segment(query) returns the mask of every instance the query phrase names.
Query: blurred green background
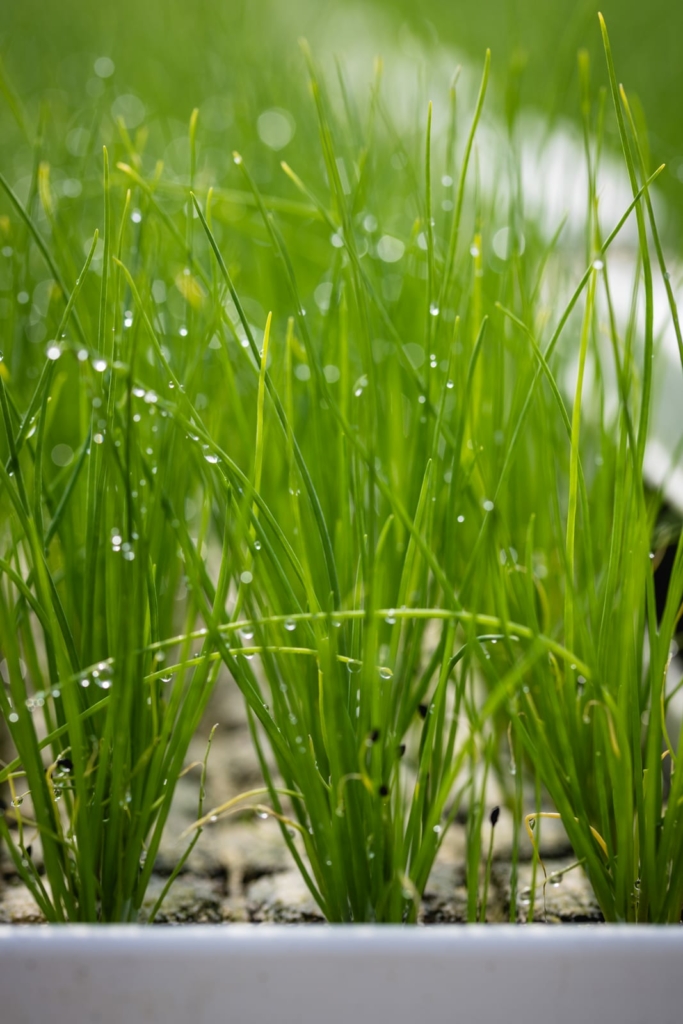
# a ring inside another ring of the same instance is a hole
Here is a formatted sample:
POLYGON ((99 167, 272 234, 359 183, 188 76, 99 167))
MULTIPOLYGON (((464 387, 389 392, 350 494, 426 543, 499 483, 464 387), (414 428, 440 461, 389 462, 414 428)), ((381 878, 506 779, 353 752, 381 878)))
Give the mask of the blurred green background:
MULTIPOLYGON (((683 27, 683 3, 659 0, 468 0, 366 0, 361 4, 332 0, 123 0, 112 3, 95 3, 84 0, 3 0, 0 24, 0 53, 7 73, 31 114, 36 115, 39 96, 49 89, 51 105, 60 102, 73 113, 98 99, 98 92, 135 93, 154 114, 186 122, 193 107, 214 96, 227 95, 245 110, 260 102, 297 105, 293 96, 302 92, 306 81, 296 38, 305 35, 319 52, 401 52, 410 58, 416 41, 427 51, 441 45, 478 64, 487 45, 493 50, 493 75, 500 88, 509 87, 511 67, 524 106, 573 117, 577 116, 576 53, 582 46, 592 54, 595 80, 605 81, 596 11, 601 8, 607 19, 619 74, 631 96, 639 96, 649 125, 653 159, 669 164, 662 183, 678 226, 683 216, 683 61, 679 58, 683 27), (111 79, 93 76, 93 62, 102 55, 113 60, 116 70, 111 79)), ((11 157, 11 133, 0 144, 0 163, 6 167, 11 157)), ((230 149, 241 141, 238 137, 228 140, 230 149)))

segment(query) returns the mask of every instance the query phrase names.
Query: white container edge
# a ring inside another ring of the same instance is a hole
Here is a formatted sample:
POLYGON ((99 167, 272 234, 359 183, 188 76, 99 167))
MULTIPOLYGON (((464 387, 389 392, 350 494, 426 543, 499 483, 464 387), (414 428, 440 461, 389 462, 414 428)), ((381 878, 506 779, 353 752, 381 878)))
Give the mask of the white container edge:
POLYGON ((683 927, 584 925, 547 926, 465 925, 422 927, 228 924, 201 926, 0 926, 0 1019, 3 1024, 120 1024, 267 1024, 430 1024, 437 1021, 458 1024, 547 1024, 646 1024, 678 1024, 683 1018, 683 927))

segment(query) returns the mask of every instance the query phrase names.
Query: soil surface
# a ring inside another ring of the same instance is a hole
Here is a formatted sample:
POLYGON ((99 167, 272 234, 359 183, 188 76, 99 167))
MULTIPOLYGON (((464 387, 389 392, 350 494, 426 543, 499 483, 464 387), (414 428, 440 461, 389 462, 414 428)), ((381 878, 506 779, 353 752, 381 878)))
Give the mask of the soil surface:
MULTIPOLYGON (((324 920, 293 863, 275 820, 262 820, 251 812, 224 818, 207 827, 157 913, 156 923, 284 922, 295 923, 324 920)), ((602 917, 589 884, 580 868, 569 869, 573 862, 572 851, 560 822, 544 819, 541 831, 541 853, 548 877, 546 885, 540 864, 537 868, 532 908, 532 849, 525 832, 519 836, 520 858, 518 868, 516 921, 532 920, 550 923, 600 921, 602 917)), ((233 685, 224 679, 213 699, 204 731, 194 740, 186 763, 203 760, 209 726, 218 721, 209 761, 205 807, 206 811, 263 782, 249 733, 241 696, 233 685)), ((465 884, 465 826, 455 821, 444 840, 423 898, 419 919, 424 924, 464 922, 467 918, 467 892, 465 884)), ((197 817, 200 766, 190 770, 178 783, 174 804, 141 915, 145 920, 187 844, 179 836, 197 817)), ((489 785, 490 803, 502 806, 494 837, 494 854, 486 918, 490 922, 510 921, 512 818, 503 805, 502 794, 489 785)), ((17 876, 5 851, 0 849, 0 923, 39 923, 42 919, 39 910, 17 876)), ((533 794, 529 793, 529 810, 534 806, 533 794)), ((483 843, 488 844, 488 824, 483 843)))

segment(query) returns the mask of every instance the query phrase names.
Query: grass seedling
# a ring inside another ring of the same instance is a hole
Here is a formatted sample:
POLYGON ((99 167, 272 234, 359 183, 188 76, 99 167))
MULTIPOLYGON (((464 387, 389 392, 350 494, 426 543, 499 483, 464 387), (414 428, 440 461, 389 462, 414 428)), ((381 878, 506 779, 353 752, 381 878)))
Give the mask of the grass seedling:
MULTIPOLYGON (((615 224, 603 224, 597 186, 603 116, 593 116, 586 60, 582 58, 582 94, 589 185, 585 271, 559 225, 552 235, 523 214, 514 104, 508 104, 508 141, 492 154, 477 145, 489 87, 489 53, 469 123, 460 120, 453 82, 444 137, 436 131, 440 103, 426 104, 419 132, 396 128, 378 74, 367 104, 348 89, 342 72, 336 93, 304 46, 314 115, 301 100, 296 141, 267 187, 252 124, 239 135, 230 171, 215 172, 204 152, 202 113, 191 115, 183 170, 168 170, 149 153, 161 140, 109 117, 103 170, 90 155, 80 213, 51 187, 48 153, 37 143, 35 185, 24 202, 3 176, 7 246, 6 356, 0 382, 3 429, 0 553, 0 706, 16 755, 0 772, 13 797, 0 828, 17 870, 49 920, 134 920, 140 912, 187 749, 223 669, 243 693, 265 785, 206 812, 204 762, 193 837, 218 817, 250 809, 273 816, 314 898, 329 921, 415 922, 434 861, 458 810, 467 811, 468 919, 484 921, 490 894, 494 826, 486 791, 495 777, 517 833, 525 815, 559 814, 608 919, 678 921, 683 888, 678 755, 664 728, 664 676, 683 589, 683 541, 679 543, 666 608, 656 621, 650 545, 660 501, 642 485, 655 353, 651 236, 661 274, 667 274, 650 196, 655 177, 625 94, 618 90, 605 33, 610 85, 634 198, 615 224), (628 218, 636 219, 639 239, 629 318, 618 320, 610 288, 609 257, 628 218), (75 269, 86 220, 91 232, 84 270, 75 269), (494 161, 494 192, 483 186, 487 160, 494 161), (523 783, 529 765, 537 787, 530 797, 523 783), (542 811, 542 785, 557 811, 542 811)), ((517 916, 516 837, 509 913, 517 916)), ((673 291, 665 276, 673 321, 678 325, 673 291)))
MULTIPOLYGON (((182 566, 174 537, 172 508, 185 505, 189 467, 172 469, 175 443, 154 391, 141 388, 135 377, 141 331, 126 309, 126 281, 118 272, 111 239, 116 230, 119 256, 128 242, 128 197, 122 196, 123 222, 114 229, 106 150, 104 154, 104 244, 99 269, 99 297, 91 277, 97 233, 73 290, 67 293, 53 256, 32 214, 9 194, 55 280, 47 318, 54 335, 32 388, 29 375, 16 375, 30 395, 23 413, 3 378, 0 393, 7 450, 0 470, 4 516, 0 624, 4 685, 0 691, 2 712, 18 756, 0 774, 11 786, 12 806, 0 827, 17 870, 49 921, 128 921, 137 917, 188 745, 210 693, 217 669, 205 655, 188 670, 182 665, 170 685, 162 666, 163 653, 148 648, 172 630, 182 566), (45 873, 38 872, 27 835, 38 833, 45 873), (168 479, 156 477, 160 465, 169 467, 168 479)), ((191 599, 187 602, 186 629, 191 630, 197 614, 191 599)), ((50 201, 46 173, 41 198, 44 207, 50 201)), ((22 353, 13 351, 13 363, 21 367, 22 353)), ((190 660, 189 643, 181 656, 190 660)))
MULTIPOLYGON (((637 317, 635 300, 627 324, 616 327, 609 288, 609 260, 601 246, 598 207, 592 184, 589 248, 593 265, 586 283, 575 392, 568 434, 568 468, 564 550, 559 530, 555 546, 564 566, 557 579, 545 579, 542 605, 527 585, 526 605, 541 612, 540 627, 554 605, 565 643, 589 669, 587 674, 574 659, 539 658, 514 704, 517 731, 557 810, 579 859, 588 874, 606 920, 679 922, 683 903, 681 804, 677 749, 667 733, 665 680, 673 641, 680 620, 683 589, 683 545, 679 540, 663 614, 658 620, 655 609, 652 540, 662 495, 647 493, 642 473, 652 395, 653 295, 648 218, 662 273, 668 281, 647 189, 647 170, 626 95, 617 85, 606 28, 601 20, 611 94, 634 198, 639 244, 632 294, 644 296, 644 317, 637 317), (585 371, 589 350, 600 359, 598 293, 603 291, 615 364, 613 372, 619 399, 615 410, 607 414, 603 391, 587 395, 585 371), (587 469, 597 454, 600 471, 587 469), (588 397, 592 414, 585 416, 588 397), (587 499, 580 511, 583 488, 587 499)), ((673 325, 678 335, 678 319, 672 290, 667 287, 673 325)), ((544 814, 527 816, 529 829, 544 814)), ((515 600, 510 609, 519 614, 515 600)))

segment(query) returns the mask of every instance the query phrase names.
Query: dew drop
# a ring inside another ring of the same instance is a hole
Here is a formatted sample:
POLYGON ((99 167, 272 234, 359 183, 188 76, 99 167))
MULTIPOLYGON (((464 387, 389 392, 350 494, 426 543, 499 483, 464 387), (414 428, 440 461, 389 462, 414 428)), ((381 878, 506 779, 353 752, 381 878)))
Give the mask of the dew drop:
POLYGON ((108 56, 103 56, 96 59, 93 66, 96 75, 100 78, 109 78, 114 74, 115 68, 114 62, 108 56))

